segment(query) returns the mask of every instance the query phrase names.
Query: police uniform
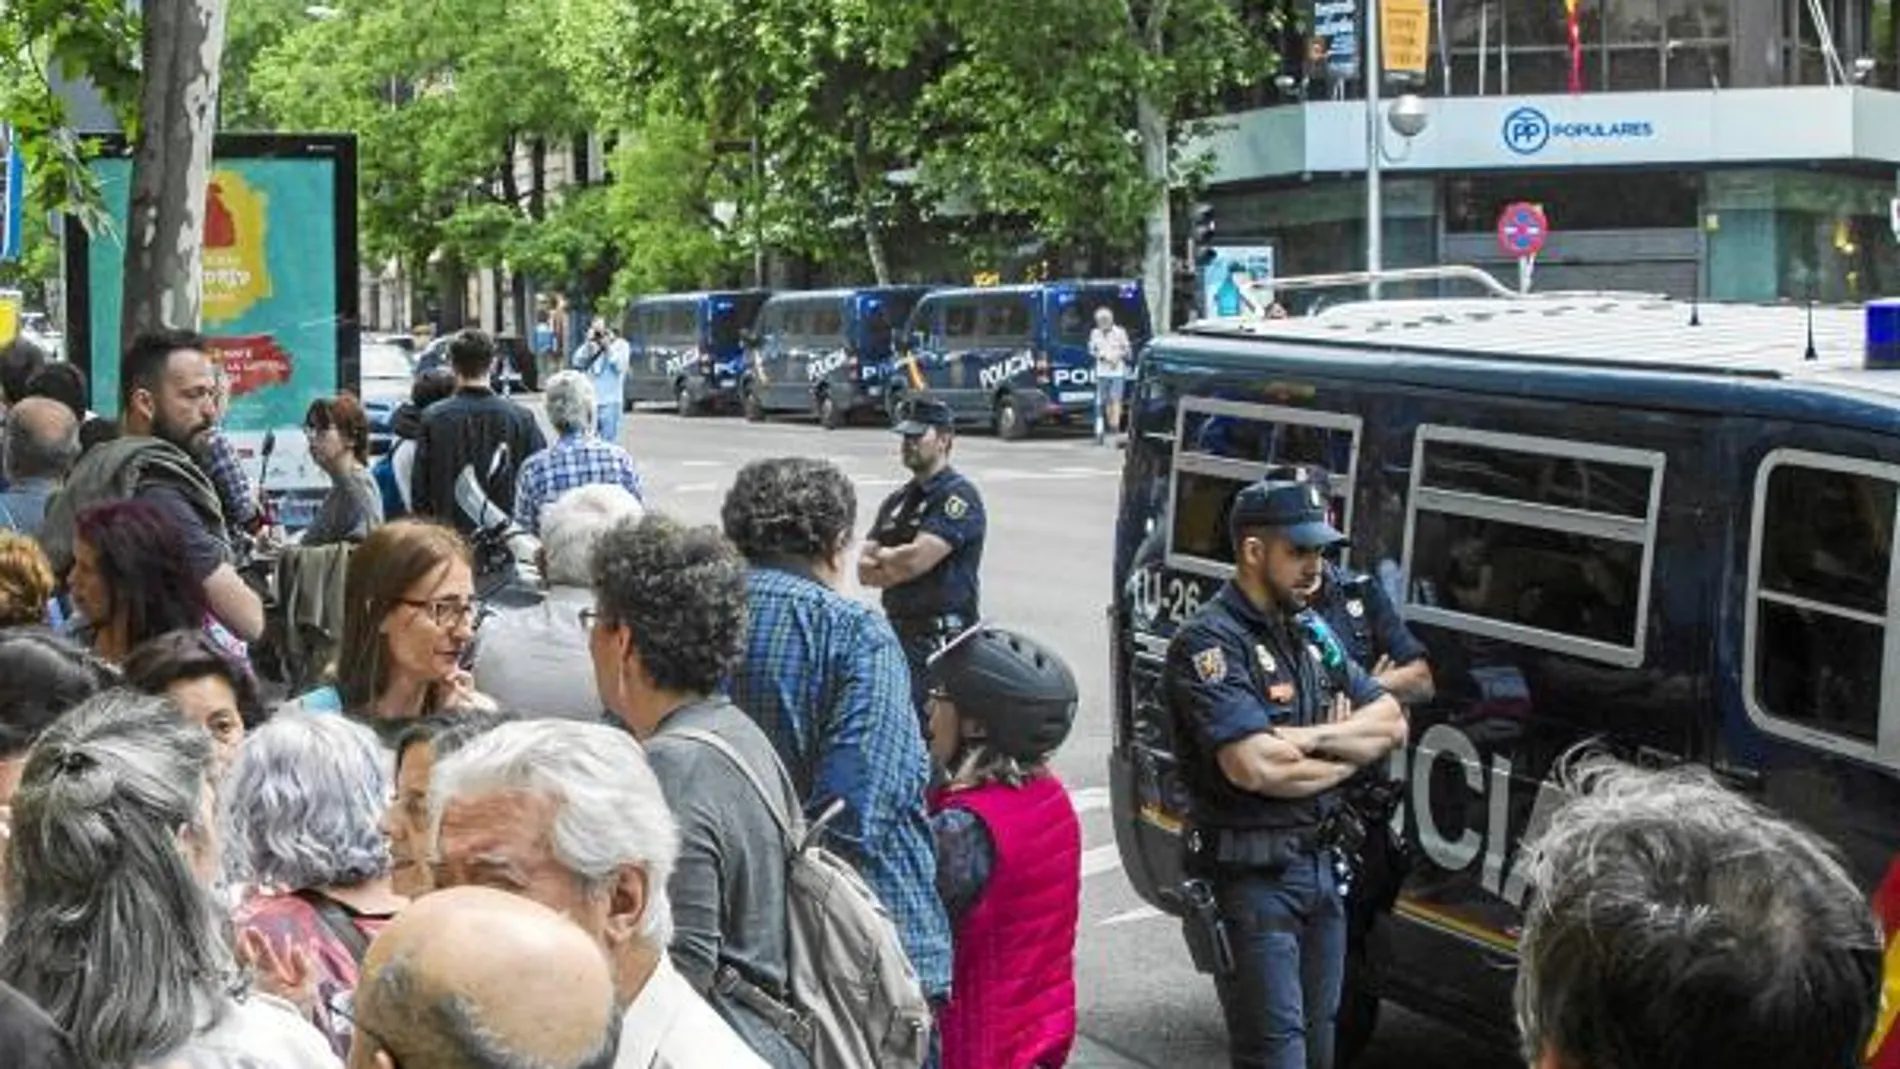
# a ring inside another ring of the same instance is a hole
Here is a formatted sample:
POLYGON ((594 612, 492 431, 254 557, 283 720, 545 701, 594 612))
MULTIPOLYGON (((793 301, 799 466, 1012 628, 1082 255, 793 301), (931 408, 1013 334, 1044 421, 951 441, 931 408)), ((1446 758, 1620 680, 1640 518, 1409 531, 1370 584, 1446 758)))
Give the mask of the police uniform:
MULTIPOLYGON (((1228 744, 1283 726, 1323 724, 1336 694, 1346 693, 1355 709, 1382 698, 1384 690, 1349 657, 1343 644, 1316 611, 1261 610, 1231 581, 1177 633, 1169 648, 1163 679, 1192 808, 1185 833, 1188 873, 1210 883, 1232 958, 1230 969, 1215 976, 1236 1066, 1306 1069, 1329 1067, 1347 932, 1333 854, 1321 830, 1340 803, 1338 789, 1299 799, 1273 799, 1230 784, 1217 762, 1216 754, 1228 744)), ((1252 484, 1235 497, 1231 528, 1275 527, 1301 547, 1335 544, 1344 538, 1326 521, 1324 492, 1311 484, 1279 481, 1252 484)))
MULTIPOLYGON (((986 531, 986 515, 983 502, 973 483, 949 466, 928 479, 915 479, 888 496, 878 510, 869 538, 881 546, 897 547, 911 544, 921 533, 937 536, 952 549, 931 571, 882 591, 882 606, 902 644, 911 672, 913 702, 921 719, 928 687, 926 661, 943 640, 974 625, 979 620, 979 573, 986 531)), ((932 428, 949 429, 954 426, 954 413, 946 403, 930 399, 909 401, 902 420, 892 428, 898 435, 918 435, 932 428)))
POLYGON ((1324 584, 1312 608, 1321 615, 1344 644, 1349 656, 1367 671, 1382 657, 1387 657, 1396 665, 1403 666, 1428 657, 1428 650, 1408 629, 1382 584, 1374 578, 1329 561, 1323 565, 1326 573, 1324 584))

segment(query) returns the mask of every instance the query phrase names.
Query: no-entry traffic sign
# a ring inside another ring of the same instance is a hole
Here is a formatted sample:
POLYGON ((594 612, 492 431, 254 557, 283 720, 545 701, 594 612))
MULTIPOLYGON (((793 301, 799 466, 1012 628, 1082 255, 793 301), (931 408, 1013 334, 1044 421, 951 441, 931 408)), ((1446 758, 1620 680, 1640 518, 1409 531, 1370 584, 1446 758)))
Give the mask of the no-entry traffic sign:
POLYGON ((1538 255, 1547 241, 1549 230, 1548 220, 1541 206, 1528 202, 1515 202, 1506 206, 1501 213, 1497 225, 1497 235, 1500 248, 1506 255, 1519 259, 1527 259, 1538 255))

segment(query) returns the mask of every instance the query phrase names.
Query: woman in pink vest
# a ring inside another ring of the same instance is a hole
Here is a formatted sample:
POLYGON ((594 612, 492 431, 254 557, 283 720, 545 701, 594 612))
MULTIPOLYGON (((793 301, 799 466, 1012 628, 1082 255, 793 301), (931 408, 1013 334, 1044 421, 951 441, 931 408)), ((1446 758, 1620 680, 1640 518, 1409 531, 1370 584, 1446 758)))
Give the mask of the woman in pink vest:
POLYGON ((940 1015, 944 1069, 1054 1069, 1066 1063, 1076 1032, 1074 957, 1080 899, 1080 825, 1065 788, 1046 762, 1070 732, 1077 704, 1077 687, 1069 667, 1053 652, 1021 635, 979 625, 931 660, 929 702, 933 754, 946 768, 949 780, 931 799, 939 855, 938 888, 955 929, 953 996, 940 1015))

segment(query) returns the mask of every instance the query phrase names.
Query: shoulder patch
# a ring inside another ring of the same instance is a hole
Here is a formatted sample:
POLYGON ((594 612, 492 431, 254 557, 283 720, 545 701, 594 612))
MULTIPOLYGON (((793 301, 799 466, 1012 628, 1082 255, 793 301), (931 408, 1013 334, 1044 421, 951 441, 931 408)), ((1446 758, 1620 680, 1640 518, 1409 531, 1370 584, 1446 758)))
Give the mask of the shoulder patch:
POLYGON ((1195 654, 1193 660, 1197 674, 1203 682, 1215 682, 1225 677, 1227 668, 1223 651, 1218 647, 1210 647, 1195 654))
POLYGON ((1366 610, 1365 603, 1360 599, 1355 598, 1347 602, 1345 606, 1346 611, 1349 616, 1355 619, 1363 617, 1366 610))
POLYGON ((944 507, 945 515, 951 519, 960 519, 967 515, 969 508, 968 503, 960 496, 953 494, 947 498, 944 507))

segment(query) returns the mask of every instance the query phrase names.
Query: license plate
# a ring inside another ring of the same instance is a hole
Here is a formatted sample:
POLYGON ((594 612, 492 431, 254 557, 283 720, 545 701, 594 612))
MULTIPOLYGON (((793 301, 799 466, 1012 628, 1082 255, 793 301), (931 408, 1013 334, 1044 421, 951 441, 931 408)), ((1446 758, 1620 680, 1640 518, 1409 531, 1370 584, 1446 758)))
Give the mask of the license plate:
POLYGON ((1058 396, 1058 400, 1063 403, 1093 402, 1095 395, 1093 391, 1063 391, 1058 396))

